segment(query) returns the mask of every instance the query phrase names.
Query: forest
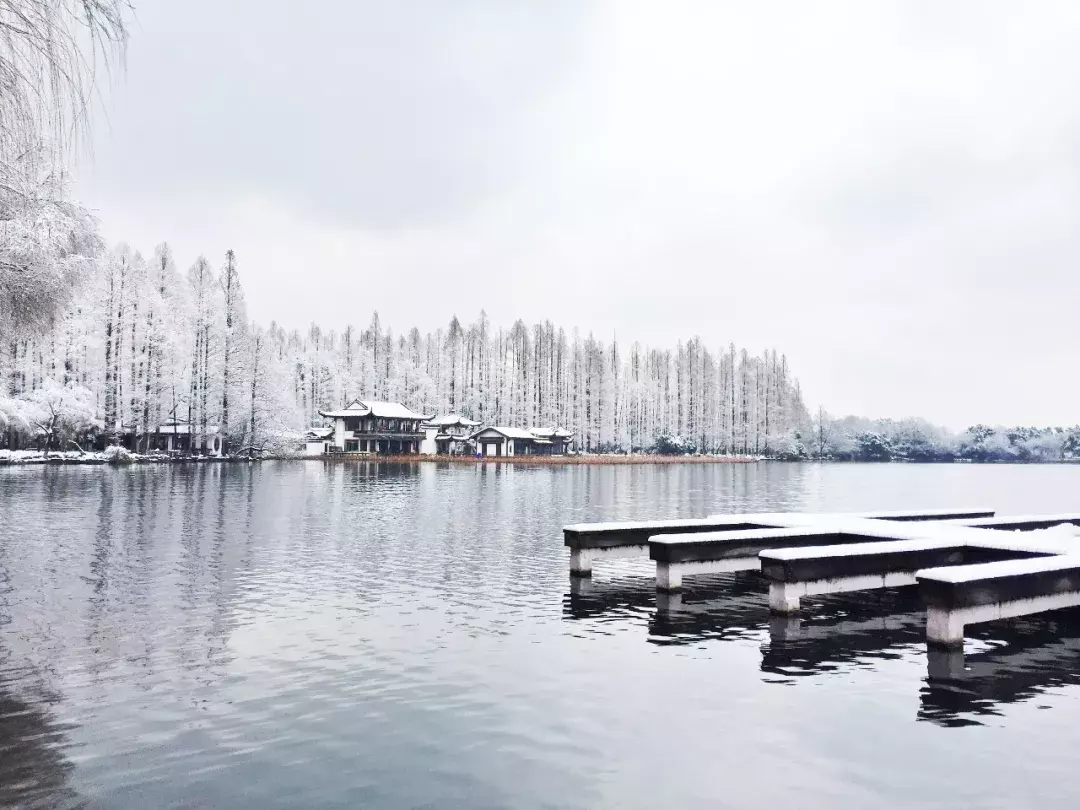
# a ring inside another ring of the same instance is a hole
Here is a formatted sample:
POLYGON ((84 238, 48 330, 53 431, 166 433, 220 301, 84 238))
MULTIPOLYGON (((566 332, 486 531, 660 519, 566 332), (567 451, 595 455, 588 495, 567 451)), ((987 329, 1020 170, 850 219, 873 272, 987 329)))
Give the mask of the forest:
POLYGON ((790 454, 797 427, 809 422, 799 387, 784 356, 773 350, 752 354, 733 345, 710 349, 697 336, 666 350, 606 341, 547 322, 496 326, 484 312, 465 325, 454 315, 444 327, 422 334, 416 327, 400 332, 382 324, 376 311, 365 327, 326 328, 314 323, 302 332, 248 320, 237 258, 230 250, 216 267, 201 256, 181 274, 168 244, 161 244, 148 259, 123 244, 85 266, 69 303, 40 328, 8 341, 0 368, 7 383, 0 405, 10 444, 44 434, 60 445, 88 432, 143 437, 170 417, 189 423, 196 434, 217 426, 235 449, 280 452, 296 445, 307 427, 322 423, 318 411, 340 406, 355 398, 400 401, 427 415, 459 413, 488 425, 559 426, 574 431, 576 448, 585 452, 690 452, 753 455, 790 454))
POLYGON ((324 423, 318 412, 359 399, 400 401, 428 415, 459 413, 488 425, 565 427, 575 433, 575 450, 588 453, 722 454, 796 460, 944 462, 1050 462, 1080 459, 1080 427, 972 427, 957 434, 921 419, 832 418, 822 407, 811 417, 786 358, 774 350, 753 354, 732 344, 711 349, 696 336, 667 349, 603 341, 547 322, 496 326, 483 311, 469 324, 452 315, 446 326, 422 334, 416 326, 400 333, 380 321, 377 311, 365 327, 286 329, 272 322, 265 327, 247 316, 238 258, 230 250, 216 266, 200 256, 182 273, 164 242, 147 259, 125 245, 86 258, 71 279, 66 304, 6 341, 0 362, 5 387, 0 397, 0 446, 46 445, 58 449, 129 438, 138 451, 156 426, 173 419, 189 424, 197 437, 217 427, 235 452, 280 454, 297 448, 307 427, 324 423))

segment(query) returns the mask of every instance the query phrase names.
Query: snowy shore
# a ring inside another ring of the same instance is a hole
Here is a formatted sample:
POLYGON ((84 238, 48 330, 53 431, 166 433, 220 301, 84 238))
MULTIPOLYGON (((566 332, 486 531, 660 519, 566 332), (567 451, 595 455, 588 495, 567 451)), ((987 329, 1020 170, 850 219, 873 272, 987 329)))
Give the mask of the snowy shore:
POLYGON ((396 463, 451 463, 458 464, 503 463, 543 465, 583 465, 668 464, 701 463, 752 463, 763 459, 750 456, 708 456, 610 455, 588 454, 561 456, 490 457, 417 455, 401 456, 358 456, 342 454, 328 456, 268 455, 253 459, 242 457, 171 456, 160 453, 138 454, 111 449, 105 452, 52 451, 47 456, 40 450, 0 450, 0 465, 56 464, 81 465, 172 463, 242 462, 268 460, 293 460, 308 461, 396 463))
POLYGON ((160 463, 247 461, 247 458, 212 457, 196 456, 170 456, 162 453, 140 454, 125 451, 117 452, 115 447, 103 452, 51 451, 46 455, 43 451, 31 450, 0 450, 0 465, 52 464, 71 465, 100 465, 109 464, 116 465, 160 463))

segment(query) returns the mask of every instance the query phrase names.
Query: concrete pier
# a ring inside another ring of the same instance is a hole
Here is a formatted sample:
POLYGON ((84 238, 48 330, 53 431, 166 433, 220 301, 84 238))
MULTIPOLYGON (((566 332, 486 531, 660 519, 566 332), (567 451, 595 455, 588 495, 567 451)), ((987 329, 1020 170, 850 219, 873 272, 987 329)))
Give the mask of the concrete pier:
POLYGON ((1080 526, 1080 513, 1065 513, 1067 514, 1049 515, 993 516, 972 518, 950 519, 947 523, 972 528, 981 528, 1005 531, 1031 531, 1057 527, 1063 525, 1069 525, 1080 526))
POLYGON ((994 516, 993 510, 949 508, 855 513, 839 513, 832 515, 808 515, 800 513, 764 513, 733 515, 713 515, 703 519, 680 519, 647 521, 573 524, 563 528, 564 543, 570 550, 570 573, 575 576, 590 576, 595 563, 606 560, 647 555, 649 538, 658 535, 691 534, 802 527, 812 528, 811 523, 833 518, 837 520, 880 521, 884 524, 894 523, 939 522, 962 519, 972 520, 994 516))
POLYGON ((660 520, 656 521, 579 524, 564 527, 564 543, 570 550, 570 573, 575 576, 591 576, 594 562, 630 557, 643 557, 647 555, 649 538, 658 534, 675 534, 749 530, 769 527, 782 517, 775 515, 727 515, 701 519, 660 520))
POLYGON ((759 568, 758 555, 764 549, 803 544, 818 544, 842 541, 842 535, 831 529, 792 529, 782 528, 685 535, 658 535, 651 538, 648 544, 649 557, 656 562, 656 588, 661 591, 680 590, 683 576, 750 570, 759 568))
POLYGON ((917 572, 916 578, 927 607, 927 640, 930 645, 962 649, 965 625, 1049 611, 1080 605, 1080 555, 1071 554, 951 568, 936 568, 917 572))
MULTIPOLYGON (((927 607, 927 641, 932 645, 962 649, 965 625, 1080 605, 1080 532, 1039 532, 1063 525, 1080 526, 1080 513, 996 517, 991 510, 938 509, 934 510, 817 515, 799 514, 716 515, 706 519, 574 525, 563 529, 574 575, 589 576, 596 560, 648 554, 655 564, 655 589, 662 594, 679 593, 687 576, 762 569, 769 584, 769 612, 788 617, 802 609, 802 597, 918 585, 927 607)), ((658 617, 684 613, 683 602, 675 596, 656 600, 658 617)), ((571 590, 571 602, 582 596, 571 590)))
POLYGON ((780 614, 795 613, 801 608, 801 597, 894 587, 913 586, 917 584, 915 575, 920 569, 962 565, 1044 556, 1041 552, 1005 548, 976 546, 953 540, 902 540, 889 542, 860 543, 840 546, 819 546, 803 548, 785 548, 762 551, 759 556, 762 571, 769 581, 769 605, 772 612, 780 614))

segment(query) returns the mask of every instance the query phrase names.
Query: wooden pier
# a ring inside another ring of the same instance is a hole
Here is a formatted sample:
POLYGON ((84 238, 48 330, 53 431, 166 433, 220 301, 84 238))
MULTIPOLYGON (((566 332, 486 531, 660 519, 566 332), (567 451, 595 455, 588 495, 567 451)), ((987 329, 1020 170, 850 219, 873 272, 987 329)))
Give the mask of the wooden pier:
POLYGON ((677 603, 685 576, 760 569, 769 584, 769 611, 781 617, 800 613, 803 597, 884 588, 918 586, 927 608, 927 637, 929 644, 962 649, 964 627, 969 624, 1080 605, 1080 530, 1071 534, 1044 531, 1062 526, 1080 527, 1080 514, 997 516, 990 509, 937 509, 915 511, 817 515, 794 513, 716 515, 701 519, 572 525, 564 528, 564 542, 570 549, 570 570, 573 577, 589 577, 594 561, 647 554, 655 564, 655 586, 666 609, 677 603))

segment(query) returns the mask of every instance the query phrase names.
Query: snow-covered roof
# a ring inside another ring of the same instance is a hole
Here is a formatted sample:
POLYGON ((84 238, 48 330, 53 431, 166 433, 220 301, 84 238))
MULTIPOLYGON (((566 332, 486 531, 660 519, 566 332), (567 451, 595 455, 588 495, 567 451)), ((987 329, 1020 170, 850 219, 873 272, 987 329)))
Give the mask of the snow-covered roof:
POLYGON ((355 400, 343 409, 332 411, 319 411, 320 415, 327 418, 342 418, 372 415, 379 418, 415 420, 425 421, 428 416, 416 412, 401 403, 378 401, 367 401, 355 400))
POLYGON ((511 427, 499 426, 489 426, 473 434, 470 438, 474 438, 488 431, 494 431, 502 435, 507 438, 518 439, 535 440, 535 436, 529 432, 521 429, 511 427))
POLYGON ((382 418, 402 419, 413 420, 426 420, 428 416, 416 412, 401 403, 392 402, 370 401, 364 401, 364 405, 368 407, 372 415, 382 418))
POLYGON ((547 427, 543 428, 537 427, 532 427, 529 432, 535 436, 547 438, 557 438, 568 439, 572 437, 573 433, 562 428, 554 427, 547 427))
POLYGON ((430 424, 437 426, 460 425, 468 427, 479 427, 481 423, 467 418, 457 414, 450 414, 430 420, 430 424))
POLYGON ((352 401, 342 409, 330 411, 319 411, 320 415, 326 418, 340 418, 360 416, 366 416, 371 412, 367 405, 358 399, 352 401))
POLYGON ((333 427, 312 427, 307 430, 305 435, 320 439, 328 438, 333 435, 334 431, 333 427))

